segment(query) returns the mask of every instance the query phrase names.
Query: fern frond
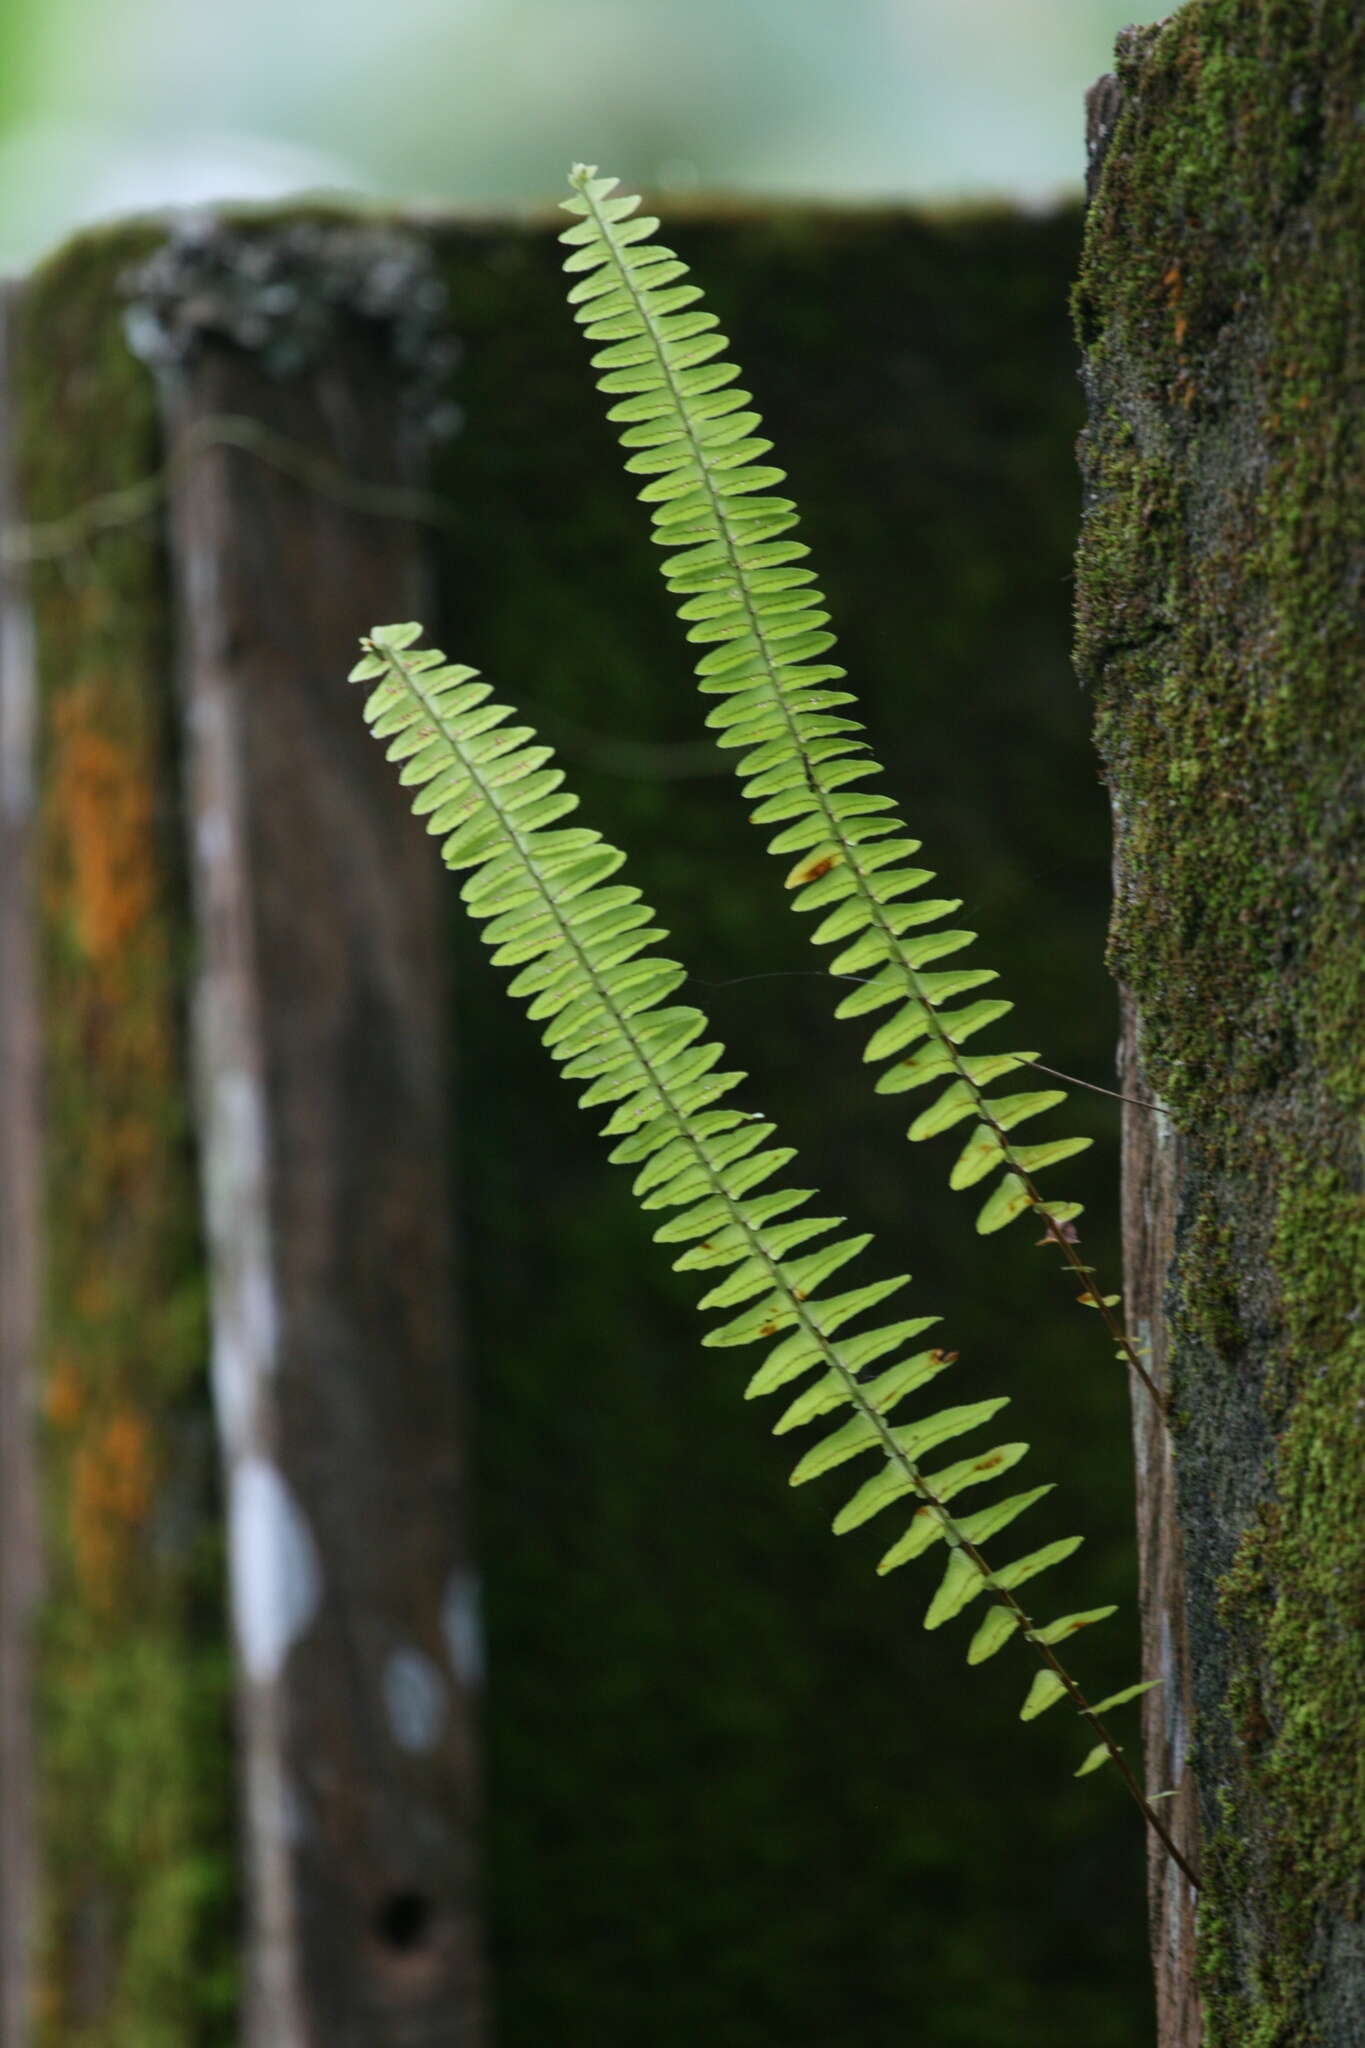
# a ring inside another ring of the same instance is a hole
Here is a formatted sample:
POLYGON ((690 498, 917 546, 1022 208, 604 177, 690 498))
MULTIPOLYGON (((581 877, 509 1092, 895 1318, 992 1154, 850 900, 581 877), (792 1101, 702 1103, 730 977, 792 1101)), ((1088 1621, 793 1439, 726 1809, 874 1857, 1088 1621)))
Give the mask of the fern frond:
MULTIPOLYGON (((928 1474, 920 1462, 930 1450, 978 1431, 1007 1404, 1005 1397, 965 1403, 905 1419, 902 1402, 953 1364, 953 1352, 907 1348, 938 1320, 931 1315, 869 1325, 868 1317, 909 1282, 906 1274, 828 1287, 870 1244, 867 1235, 836 1236, 843 1219, 806 1213, 813 1191, 781 1184, 795 1157, 768 1122, 733 1103, 743 1074, 723 1069, 724 1052, 699 1009, 676 1002, 687 970, 652 949, 664 936, 636 887, 618 880, 625 857, 592 829, 564 823, 577 807, 547 749, 470 668, 448 665, 439 650, 411 651, 420 627, 376 628, 351 679, 374 684, 365 713, 452 868, 466 872, 461 893, 498 965, 517 969, 509 987, 543 1025, 542 1040, 588 1108, 611 1108, 601 1133, 612 1142, 611 1160, 634 1168, 634 1191, 645 1208, 669 1210, 654 1237, 684 1247, 674 1265, 707 1276, 701 1307, 724 1314, 703 1339, 710 1346, 769 1345, 747 1388, 751 1398, 806 1381, 777 1424, 778 1432, 832 1416, 790 1475, 798 1485, 869 1454, 879 1459, 880 1495, 861 1487, 835 1526, 847 1527, 912 1494, 914 1550, 942 1542, 948 1557, 925 1624, 936 1628, 984 1593, 995 1617, 988 1648, 979 1628, 968 1656, 978 1662, 1018 1632, 1093 1731, 1163 1840, 1167 1839, 1114 1741, 1052 1648, 1059 1635, 1107 1617, 1108 1608, 1039 1626, 1014 1591, 1074 1551, 1082 1539, 1069 1537, 993 1566, 980 1546, 1049 1491, 1038 1487, 957 1520, 947 1502, 1013 1468, 1026 1446, 998 1445, 928 1474)), ((1025 1713, 1040 1712, 1036 1685, 1025 1700, 1025 1713)))
POLYGON ((1064 1090, 988 1094, 993 1082, 1026 1074, 1037 1052, 965 1055, 963 1044, 1013 1007, 999 998, 952 1004, 998 978, 990 969, 930 965, 967 951, 975 932, 933 929, 962 906, 956 899, 913 899, 933 873, 911 864, 919 849, 888 798, 863 787, 882 772, 853 716, 825 604, 804 544, 791 537, 799 519, 793 500, 773 493, 786 474, 766 459, 773 449, 715 320, 676 254, 653 239, 659 224, 590 167, 578 166, 564 208, 578 218, 563 234, 575 316, 597 348, 592 363, 651 518, 656 541, 670 551, 661 565, 697 658, 699 688, 720 699, 707 718, 721 746, 739 751, 736 767, 754 824, 777 827, 769 851, 797 859, 785 878, 797 912, 824 911, 811 937, 816 945, 841 945, 828 964, 833 975, 865 981, 835 1011, 842 1018, 896 1006, 868 1042, 865 1058, 885 1065, 876 1088, 894 1094, 938 1083, 943 1091, 908 1127, 911 1141, 928 1140, 972 1117, 976 1122, 949 1176, 959 1190, 999 1176, 977 1212, 977 1229, 988 1235, 1029 1211, 1037 1215, 1122 1357, 1162 1408, 1166 1404, 1068 1228, 1082 1205, 1043 1197, 1037 1177, 1090 1145, 1088 1137, 1022 1145, 1011 1133, 1066 1101, 1064 1090))

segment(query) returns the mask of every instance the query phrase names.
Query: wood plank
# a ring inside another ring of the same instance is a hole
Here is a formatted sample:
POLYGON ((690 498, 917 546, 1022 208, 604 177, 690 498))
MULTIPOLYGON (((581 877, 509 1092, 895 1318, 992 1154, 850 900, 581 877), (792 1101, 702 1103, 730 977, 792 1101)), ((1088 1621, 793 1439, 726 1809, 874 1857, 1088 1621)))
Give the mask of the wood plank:
MULTIPOLYGON (((1199 1826, 1196 1784, 1189 1763, 1192 1714, 1182 1535, 1177 1513, 1176 1479, 1170 1431, 1144 1388, 1134 1380, 1132 1394, 1143 1674, 1162 1683, 1142 1700, 1145 1784, 1153 1792, 1175 1791, 1175 1798, 1163 1802, 1163 1815, 1178 1847, 1198 1870, 1199 1826)), ((1159 1389, 1169 1392, 1170 1334, 1163 1310, 1174 1250, 1176 1208, 1182 1173, 1182 1140, 1166 1114, 1136 1106, 1154 1099, 1141 1062, 1139 1020, 1131 997, 1123 990, 1118 1084, 1124 1096, 1122 1202, 1125 1307, 1129 1328, 1159 1389)), ((1202 2038, 1202 2017, 1194 1970, 1196 1893, 1155 1836, 1148 1833, 1148 1917, 1161 2048, 1197 2048, 1202 2038)))
POLYGON ((242 418, 361 479, 401 482, 396 380, 382 352, 354 330, 334 336, 319 374, 281 382, 248 353, 207 338, 167 382, 172 573, 179 615, 191 844, 200 938, 195 1034, 213 1296, 214 1381, 225 1463, 250 1917, 245 2031, 252 2048, 477 2044, 483 2024, 473 1840, 476 1775, 467 1621, 473 1586, 464 1530, 465 1416, 459 1385, 446 1134, 444 939, 438 869, 344 682, 360 630, 416 607, 422 591, 421 543, 410 524, 363 514, 237 449, 202 446, 206 420, 242 418))

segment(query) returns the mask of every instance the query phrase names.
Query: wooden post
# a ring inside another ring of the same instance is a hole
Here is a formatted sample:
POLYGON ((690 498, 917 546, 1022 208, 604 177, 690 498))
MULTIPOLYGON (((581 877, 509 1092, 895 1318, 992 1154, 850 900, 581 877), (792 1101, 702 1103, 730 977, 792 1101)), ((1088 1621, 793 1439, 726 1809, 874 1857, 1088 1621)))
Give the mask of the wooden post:
MULTIPOLYGON (((1143 1672, 1162 1681, 1142 1702, 1146 1784, 1154 1791, 1174 1791, 1164 1810, 1174 1840, 1196 1868, 1199 1851, 1198 1805, 1190 1758, 1192 1711, 1183 1550, 1171 1432, 1144 1389, 1134 1384, 1132 1410, 1138 1529, 1143 1672)), ((1131 1326, 1156 1385, 1168 1394, 1171 1383, 1171 1336, 1163 1313, 1167 1277, 1172 1263, 1185 1148, 1168 1114, 1138 1106, 1155 1100, 1141 1057, 1139 1019, 1130 993, 1123 990, 1118 1068, 1124 1102, 1122 1200, 1124 1291, 1131 1326)), ((1148 1840, 1148 1917, 1156 1983, 1158 2038, 1165 2048, 1199 2048, 1202 2023, 1194 1966, 1196 1892, 1158 1841, 1148 1840)))
MULTIPOLYGON (((1197 1870, 1200 1838, 1196 1784, 1191 1768, 1192 1706, 1183 1550, 1171 1430, 1140 1384, 1131 1390, 1143 1672, 1162 1681, 1142 1702, 1145 1783, 1150 1790, 1174 1793, 1165 1806, 1172 1837, 1197 1870)), ((1130 1328, 1157 1386, 1170 1398, 1171 1346, 1164 1291, 1174 1255, 1178 1195, 1186 1165, 1181 1133, 1159 1104, 1142 1059, 1140 1018, 1130 989, 1121 986, 1117 1071, 1122 1095, 1122 1220, 1124 1300, 1130 1328)), ((1147 1908, 1157 2007, 1157 2037, 1163 2048, 1197 2048, 1203 2034, 1195 1965, 1197 1893, 1157 1840, 1149 1835, 1147 1843, 1147 1908)), ((1123 100, 1117 77, 1107 74, 1087 94, 1087 197, 1092 204, 1123 100)), ((1116 862, 1115 889, 1124 885, 1116 862)))
POLYGON ((321 239, 293 272, 300 312, 271 337, 303 378, 225 324, 204 279, 251 294, 253 238, 224 230, 217 241, 164 250, 150 283, 174 477, 168 526, 186 735, 187 808, 199 940, 194 1039, 213 1304, 213 1376, 224 1462, 250 1923, 244 2033, 250 2048, 375 2048, 412 2042, 471 2048, 483 2039, 472 1829, 475 1794, 463 1439, 445 1154, 443 925, 433 862, 343 683, 359 633, 377 620, 411 613, 423 594, 420 533, 387 512, 356 511, 347 484, 395 485, 403 478, 403 377, 392 356, 393 326, 362 314, 375 266, 413 261, 399 237, 321 239), (307 481, 213 438, 224 419, 313 467, 307 481), (304 316, 331 293, 345 299, 318 336, 304 316))
POLYGON ((1145 1718, 1151 1789, 1176 1788, 1175 1824, 1201 1873, 1197 1928, 1184 1885, 1152 1866, 1153 1939, 1162 2048, 1237 2048, 1256 2040, 1347 2048, 1365 2038, 1365 1950, 1360 1913, 1365 1817, 1358 1742, 1365 1687, 1365 1467, 1359 1432, 1365 1393, 1362 994, 1365 718, 1365 271, 1364 11, 1357 0, 1286 9, 1264 0, 1209 0, 1120 39, 1118 73, 1092 96, 1093 193, 1077 301, 1091 411, 1082 454, 1088 501, 1078 567, 1079 667, 1093 689, 1115 820, 1114 966, 1128 988, 1125 1090, 1156 1106, 1126 1111, 1124 1175, 1130 1313, 1172 1398, 1169 1439, 1148 1420, 1137 1430, 1147 1669, 1165 1685, 1145 1718))
MULTIPOLYGON (((185 2039, 230 1996, 234 1880, 224 1796, 230 1779, 199 1238, 180 994, 187 939, 173 748, 164 567, 155 521, 133 517, 160 456, 149 377, 123 347, 116 281, 140 243, 94 238, 76 253, 80 290, 62 259, 34 273, 9 309, 5 394, 14 488, 5 529, 6 860, 0 874, 8 947, 3 998, 15 1060, 4 1059, 3 1201, 6 1311, 6 1458, 23 1462, 29 1415, 34 1418, 36 1512, 21 1519, 41 1527, 43 1598, 29 1662, 5 1660, 23 1688, 34 1780, 6 1783, 6 1820, 18 1836, 26 1805, 35 1823, 9 1907, 15 1950, 6 1969, 7 2048, 95 2036, 118 2048, 153 2039, 185 2039), (82 507, 120 511, 110 526, 82 525, 82 507)), ((8 1558, 26 1607, 33 1581, 21 1541, 8 1558)), ((27 1471, 4 1506, 19 1512, 27 1471)))

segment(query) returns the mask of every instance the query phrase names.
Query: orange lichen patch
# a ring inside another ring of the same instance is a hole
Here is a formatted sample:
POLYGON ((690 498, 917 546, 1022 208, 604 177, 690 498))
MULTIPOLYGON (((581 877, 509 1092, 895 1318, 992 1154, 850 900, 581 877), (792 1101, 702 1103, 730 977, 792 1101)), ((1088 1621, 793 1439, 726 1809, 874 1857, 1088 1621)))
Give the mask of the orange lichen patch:
MULTIPOLYGON (((45 1590, 34 1687, 40 1746, 42 1876, 35 1907, 35 2048, 130 2048, 219 2038, 234 1949, 229 1773, 223 1744, 223 1629, 212 1507, 196 1476, 178 1473, 182 1417, 208 1424, 204 1334, 194 1306, 202 1280, 185 1057, 182 970, 191 937, 178 835, 166 570, 155 521, 106 533, 60 564, 33 564, 39 727, 37 935, 43 1022, 45 1315, 37 1368, 43 1403, 39 1478, 45 1535, 45 1590), (184 1543, 148 1540, 172 1469, 184 1543)), ((152 381, 123 344, 118 280, 159 237, 119 234, 87 240, 29 281, 13 335, 16 445, 26 512, 40 520, 155 472, 164 457, 152 381)))
POLYGON ((49 886, 66 898, 65 909, 78 942, 91 961, 105 966, 118 961, 129 941, 153 909, 156 890, 152 789, 136 752, 98 728, 99 692, 97 685, 88 681, 64 693, 54 704, 50 729, 49 815, 61 821, 64 858, 59 869, 65 888, 53 877, 49 886))
POLYGON ((47 1383, 44 1406, 48 1421, 56 1428, 65 1430, 74 1427, 84 1409, 83 1389, 79 1373, 70 1358, 60 1358, 54 1366, 47 1383))
POLYGON ((149 1431, 143 1418, 127 1407, 117 1410, 78 1447, 71 1465, 71 1532, 77 1570, 89 1598, 102 1607, 110 1603, 133 1537, 145 1519, 152 1498, 153 1474, 149 1431))

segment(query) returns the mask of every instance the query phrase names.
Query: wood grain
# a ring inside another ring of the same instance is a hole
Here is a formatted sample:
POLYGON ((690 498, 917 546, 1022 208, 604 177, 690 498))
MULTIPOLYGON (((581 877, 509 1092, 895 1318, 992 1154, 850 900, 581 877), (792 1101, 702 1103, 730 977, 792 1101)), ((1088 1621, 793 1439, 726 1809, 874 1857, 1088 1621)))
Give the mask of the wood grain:
MULTIPOLYGON (((1134 1379, 1131 1389, 1139 1558, 1143 1677, 1162 1681, 1142 1702, 1146 1788, 1151 1793, 1174 1792, 1162 1806, 1177 1846, 1198 1870, 1199 1838, 1197 1793, 1190 1768, 1191 1697, 1183 1551, 1176 1505, 1176 1477, 1169 1430, 1145 1389, 1134 1379)), ((1182 1170, 1182 1141, 1165 1113, 1136 1106, 1154 1099, 1141 1062, 1139 1022, 1132 997, 1121 989, 1120 1088, 1124 1096, 1122 1150, 1122 1220, 1125 1303, 1129 1327, 1160 1390, 1169 1388, 1169 1332, 1164 1303, 1174 1250, 1176 1209, 1182 1170)), ((1159 2048, 1198 2048, 1203 2026, 1194 1974, 1196 1893, 1157 1839, 1148 1832, 1149 1930, 1156 1987, 1159 2048)))
MULTIPOLYGON (((438 865, 344 682, 361 630, 413 610, 421 594, 420 549, 410 526, 358 514, 232 449, 197 455, 174 489, 169 528, 180 632, 192 852, 200 941, 195 1037, 213 1288, 215 1394, 224 1444, 251 1918, 245 2037, 252 2048, 469 2048, 483 2039, 473 1839, 476 1773, 465 1616, 473 1584, 464 1532, 466 1417, 459 1384, 446 1143, 444 948, 438 865)), ((167 398, 172 458, 207 415, 244 415, 361 478, 397 481, 395 401, 380 353, 359 337, 306 380, 278 381, 242 351, 208 339, 167 398)))

